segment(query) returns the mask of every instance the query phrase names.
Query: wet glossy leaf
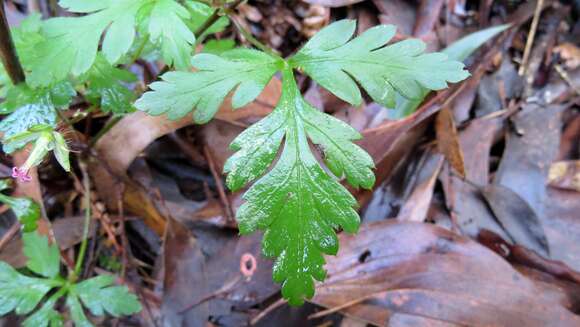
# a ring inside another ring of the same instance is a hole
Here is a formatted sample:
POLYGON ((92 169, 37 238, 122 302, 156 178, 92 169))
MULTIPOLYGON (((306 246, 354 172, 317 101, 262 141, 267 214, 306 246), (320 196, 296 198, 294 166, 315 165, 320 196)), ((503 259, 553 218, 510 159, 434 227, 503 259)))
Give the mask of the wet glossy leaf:
POLYGON ((313 37, 290 61, 292 65, 301 69, 320 84, 340 98, 354 105, 359 105, 362 100, 358 82, 377 103, 393 108, 397 93, 408 99, 417 99, 422 97, 423 89, 437 90, 447 88, 447 82, 459 82, 469 76, 462 63, 448 59, 447 55, 440 53, 424 54, 425 44, 417 39, 410 39, 390 45, 386 45, 395 34, 396 27, 391 25, 382 25, 371 28, 359 36, 351 40, 356 28, 356 22, 351 20, 342 20, 327 26, 313 37))
POLYGON ((322 147, 329 167, 339 177, 345 176, 351 185, 369 188, 374 184, 373 163, 368 154, 350 142, 361 137, 354 129, 330 116, 325 115, 306 103, 299 92, 291 70, 287 68, 283 72, 283 92, 277 107, 270 115, 241 134, 232 144, 232 148, 239 151, 226 162, 225 171, 229 173, 228 186, 235 191, 265 173, 272 162, 284 137, 283 150, 274 167, 254 184, 243 196, 246 201, 237 212, 240 233, 249 233, 258 229, 265 230, 263 241, 263 253, 270 257, 277 257, 273 270, 274 281, 283 282, 282 293, 292 305, 297 305, 314 295, 314 278, 321 281, 325 276, 323 254, 337 254, 338 244, 334 229, 341 227, 349 233, 358 230, 359 218, 355 210, 356 200, 334 177, 327 174, 316 160, 308 143, 308 139, 322 147))
POLYGON ((204 53, 193 56, 192 65, 199 70, 193 73, 185 72, 169 72, 162 76, 163 81, 153 83, 149 86, 153 91, 145 93, 135 104, 138 109, 153 115, 167 114, 168 118, 174 120, 184 117, 195 108, 193 116, 195 123, 205 123, 213 117, 229 92, 235 89, 232 101, 233 108, 239 108, 254 100, 260 93, 275 73, 281 63, 280 59, 258 51, 247 49, 237 49, 224 53, 220 56, 204 53))

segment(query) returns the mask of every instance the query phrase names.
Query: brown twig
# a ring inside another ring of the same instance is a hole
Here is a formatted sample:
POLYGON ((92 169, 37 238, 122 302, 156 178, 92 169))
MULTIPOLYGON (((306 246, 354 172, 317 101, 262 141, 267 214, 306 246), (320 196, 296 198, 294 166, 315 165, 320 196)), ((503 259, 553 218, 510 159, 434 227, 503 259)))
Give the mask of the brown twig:
POLYGON ((528 34, 523 56, 521 64, 518 73, 521 76, 523 76, 526 70, 527 62, 528 62, 531 50, 533 44, 539 21, 540 16, 543 6, 544 0, 538 0, 534 13, 531 26, 528 34))
POLYGON ((280 298, 280 299, 270 305, 253 318, 251 319, 250 324, 252 326, 256 325, 258 322, 270 313, 282 305, 287 303, 286 299, 282 298, 280 298))
POLYGON ((16 220, 9 229, 4 234, 0 239, 0 250, 17 234, 20 229, 20 224, 16 220))
POLYGON ((0 55, 5 69, 14 85, 18 84, 25 81, 25 75, 21 64, 17 56, 15 47, 11 35, 9 26, 6 17, 4 5, 4 1, 0 0, 0 55))

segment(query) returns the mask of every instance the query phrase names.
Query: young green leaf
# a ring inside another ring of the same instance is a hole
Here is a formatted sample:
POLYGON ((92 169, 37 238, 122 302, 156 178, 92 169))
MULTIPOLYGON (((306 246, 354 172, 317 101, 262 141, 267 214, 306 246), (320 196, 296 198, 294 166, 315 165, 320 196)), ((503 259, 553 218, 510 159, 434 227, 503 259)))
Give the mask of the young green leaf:
POLYGON ((35 231, 37 227, 37 222, 40 217, 40 208, 38 204, 31 199, 25 197, 19 198, 11 197, 0 193, 0 202, 1 202, 9 206, 22 226, 25 233, 35 231))
POLYGON ((8 264, 0 261, 0 317, 11 311, 15 310, 16 313, 21 315, 26 314, 32 311, 46 294, 56 285, 49 280, 24 276, 18 272, 8 264))
POLYGON ((302 70, 321 85, 342 99, 354 105, 359 105, 362 100, 358 82, 376 102, 392 108, 395 103, 395 95, 398 93, 407 98, 420 98, 422 88, 434 90, 446 88, 448 82, 458 82, 469 76, 462 63, 456 61, 448 60, 446 55, 441 53, 432 53, 424 54, 425 44, 417 39, 410 39, 390 45, 386 45, 395 34, 396 27, 391 25, 382 25, 371 28, 356 38, 351 39, 356 29, 356 22, 351 20, 342 20, 329 25, 316 34, 295 56, 288 60, 291 65, 302 70))
POLYGON ((303 99, 297 86, 291 68, 284 68, 283 73, 283 91, 278 105, 271 115, 242 133, 232 144, 232 148, 239 151, 226 162, 229 187, 235 191, 262 174, 272 163, 283 138, 285 142, 280 157, 272 169, 257 181, 243 196, 245 202, 238 211, 237 216, 240 232, 244 234, 260 229, 265 230, 263 241, 263 252, 266 256, 277 257, 273 274, 275 282, 283 282, 282 294, 293 305, 301 304, 305 297, 310 298, 314 293, 314 279, 323 280, 325 276, 323 254, 337 254, 338 242, 334 229, 341 228, 350 233, 358 230, 359 218, 354 208, 357 204, 354 198, 334 177, 327 174, 314 157, 307 138, 322 146, 331 170, 339 177, 346 175, 347 181, 354 186, 370 187, 374 184, 373 163, 367 153, 350 142, 361 137, 355 130, 332 117, 319 112, 303 99))
POLYGON ((192 57, 192 65, 199 70, 193 73, 185 72, 169 72, 162 76, 163 81, 152 83, 149 87, 153 90, 144 94, 135 104, 138 109, 153 115, 167 114, 169 119, 175 120, 183 117, 196 108, 193 115, 194 121, 198 123, 206 123, 213 117, 229 92, 235 89, 232 101, 233 108, 239 108, 247 104, 256 98, 279 68, 283 61, 280 59, 258 51, 247 49, 235 49, 224 53, 220 56, 203 53, 192 57))
POLYGON ((133 108, 132 104, 135 97, 134 93, 126 87, 123 83, 129 83, 137 81, 135 75, 126 70, 113 67, 102 55, 97 55, 95 63, 82 79, 88 86, 85 95, 90 102, 94 104, 99 104, 102 111, 107 113, 111 112, 117 114, 121 114, 131 112, 133 108))
POLYGON ((93 327, 93 325, 88 319, 85 314, 81 304, 78 298, 74 292, 71 292, 67 297, 66 304, 70 311, 71 317, 76 327, 93 327))
POLYGON ((54 244, 49 244, 48 238, 35 232, 25 233, 22 235, 24 245, 23 252, 28 257, 27 266, 31 271, 48 278, 54 278, 59 275, 60 257, 58 246, 54 244))
POLYGON ((190 66, 190 60, 192 49, 196 39, 193 33, 184 22, 191 18, 190 13, 186 8, 173 0, 156 0, 152 7, 149 20, 149 33, 153 42, 160 42, 162 57, 167 65, 174 66, 180 70, 187 70, 190 66))
POLYGON ((135 40, 137 26, 142 33, 148 33, 151 41, 160 45, 162 57, 168 65, 184 70, 190 67, 189 59, 195 42, 195 36, 188 26, 192 13, 177 0, 103 0, 95 1, 61 0, 60 5, 69 11, 87 15, 78 17, 60 17, 47 20, 42 24, 42 32, 45 38, 35 49, 35 57, 26 66, 30 71, 27 81, 33 86, 45 86, 64 79, 71 73, 75 76, 79 76, 89 70, 95 61, 101 38, 103 39, 101 50, 108 63, 115 64, 129 52, 135 40))
POLYGON ((108 0, 85 4, 81 1, 66 0, 60 2, 60 5, 72 12, 89 14, 81 17, 63 17, 53 18, 45 21, 42 27, 42 32, 46 39, 38 45, 36 51, 37 55, 30 65, 31 72, 28 81, 32 86, 46 85, 65 79, 69 73, 78 76, 88 70, 94 63, 101 35, 109 28, 103 40, 103 53, 109 62, 114 63, 131 48, 135 35, 135 21, 137 13, 143 4, 144 0, 108 0))
MULTIPOLYGON (((70 311, 71 317, 76 326, 94 326, 87 318, 81 305, 81 301, 95 315, 104 315, 105 312, 117 317, 124 315, 135 313, 141 310, 141 306, 136 296, 128 292, 127 286, 113 286, 114 280, 111 276, 98 276, 76 284, 64 280, 59 274, 60 254, 56 245, 49 245, 47 237, 34 233, 23 234, 24 252, 28 258, 27 267, 32 271, 47 278, 34 278, 25 276, 19 273, 9 265, 0 261, 0 316, 14 310, 16 314, 23 315, 32 312, 49 291, 54 288, 58 288, 57 292, 52 293, 41 307, 24 321, 23 326, 28 327, 58 327, 63 326, 63 318, 54 308, 58 300, 63 296, 67 296, 66 303, 70 311)), ((0 188, 4 185, 0 184, 0 188)))
POLYGON ((48 326, 53 327, 61 327, 64 325, 62 316, 54 309, 56 302, 61 296, 62 290, 52 296, 43 304, 41 308, 28 317, 23 323, 23 327, 44 327, 48 326))
POLYGON ((130 293, 126 286, 114 286, 114 279, 112 276, 102 275, 84 281, 74 286, 71 290, 71 294, 79 297, 84 305, 90 310, 93 315, 102 315, 106 312, 115 317, 132 314, 141 311, 141 305, 136 296, 130 293))

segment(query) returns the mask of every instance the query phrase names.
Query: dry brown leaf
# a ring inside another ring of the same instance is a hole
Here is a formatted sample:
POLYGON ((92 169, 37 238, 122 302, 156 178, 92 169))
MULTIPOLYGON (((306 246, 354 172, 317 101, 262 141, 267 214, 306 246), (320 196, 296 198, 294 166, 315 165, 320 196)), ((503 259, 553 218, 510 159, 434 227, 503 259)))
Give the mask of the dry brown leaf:
POLYGON ((421 222, 426 219, 433 194, 435 183, 443 165, 443 156, 439 155, 435 155, 430 158, 430 164, 426 163, 422 170, 427 169, 430 173, 426 179, 420 181, 404 204, 396 218, 401 221, 410 221, 421 222))
POLYGON ((450 164, 461 177, 466 177, 465 169, 464 158, 459 141, 457 131, 451 110, 447 107, 444 107, 437 115, 435 127, 437 138, 437 142, 439 150, 445 157, 450 164))
POLYGON ((341 248, 337 257, 327 257, 328 279, 318 285, 317 292, 312 302, 379 326, 389 326, 402 319, 401 315, 415 317, 420 325, 435 324, 445 324, 453 326, 572 326, 580 325, 580 318, 573 313, 573 294, 567 290, 534 280, 521 274, 500 256, 475 242, 444 229, 421 223, 396 223, 384 221, 364 226, 357 235, 341 234, 341 248))

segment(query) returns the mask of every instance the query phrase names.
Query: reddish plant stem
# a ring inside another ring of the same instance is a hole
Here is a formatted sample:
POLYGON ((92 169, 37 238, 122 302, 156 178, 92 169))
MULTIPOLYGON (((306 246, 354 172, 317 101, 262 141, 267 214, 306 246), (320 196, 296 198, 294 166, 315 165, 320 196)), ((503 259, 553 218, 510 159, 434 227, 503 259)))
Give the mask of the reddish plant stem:
POLYGON ((5 69, 13 83, 15 85, 25 81, 25 75, 21 64, 17 56, 13 40, 12 39, 9 26, 6 17, 4 5, 4 0, 0 0, 0 55, 5 69))

